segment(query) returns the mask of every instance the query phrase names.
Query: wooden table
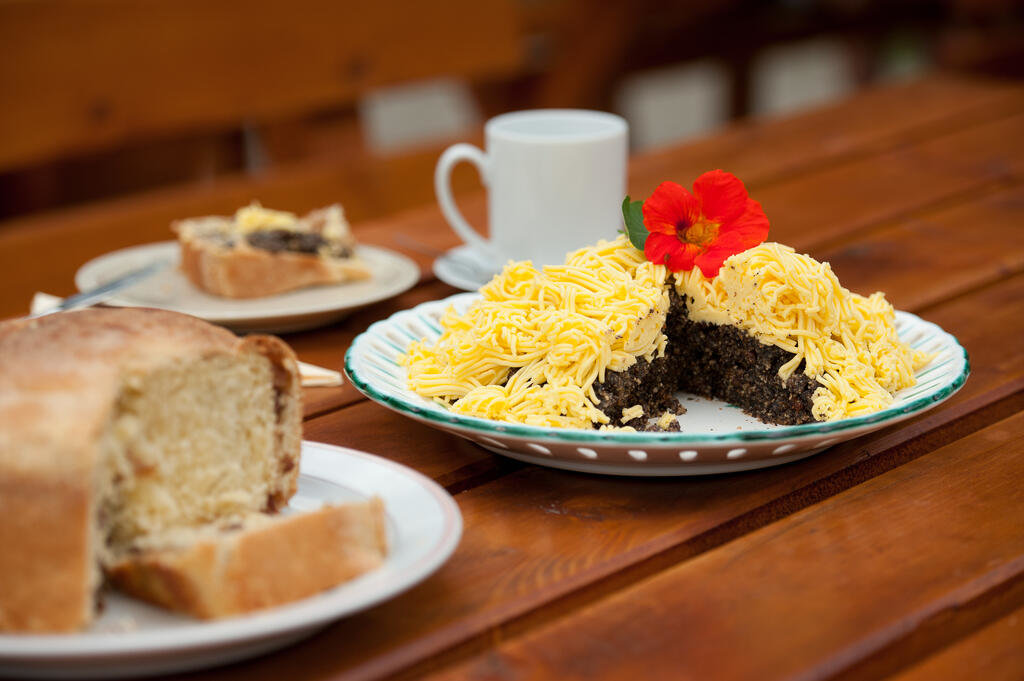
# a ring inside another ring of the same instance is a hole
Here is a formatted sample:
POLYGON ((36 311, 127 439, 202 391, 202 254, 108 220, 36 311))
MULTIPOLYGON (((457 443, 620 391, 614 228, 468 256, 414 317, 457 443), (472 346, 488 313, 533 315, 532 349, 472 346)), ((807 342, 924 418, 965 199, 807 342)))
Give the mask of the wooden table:
MULTIPOLYGON (((360 397, 352 387, 309 390, 305 437, 366 450, 413 467, 440 482, 454 495, 465 518, 465 536, 451 560, 426 582, 390 602, 337 623, 304 642, 270 656, 191 676, 216 679, 547 678, 709 679, 1023 678, 1024 672, 1024 275, 1024 87, 950 77, 937 78, 869 92, 827 109, 788 118, 740 125, 701 141, 636 157, 631 170, 631 194, 644 198, 665 178, 687 183, 704 170, 721 167, 741 176, 772 219, 771 237, 830 262, 846 286, 862 293, 883 289, 898 308, 918 313, 956 335, 971 354, 972 375, 957 396, 933 411, 800 462, 764 471, 704 478, 630 479, 583 475, 519 464, 406 419, 360 397)), ((0 225, 0 317, 24 313, 33 290, 70 294, 77 265, 112 248, 167 238, 167 223, 175 217, 229 210, 256 196, 267 205, 306 209, 331 201, 342 173, 331 166, 290 168, 270 176, 166 192, 0 225)), ((338 368, 350 341, 371 322, 414 304, 455 292, 429 275, 430 256, 412 252, 424 271, 416 289, 328 328, 287 336, 303 360, 338 368)), ((435 206, 355 228, 363 241, 395 248, 400 233, 438 250, 456 243, 435 206)), ((463 202, 471 219, 482 219, 484 200, 475 196, 463 202)))

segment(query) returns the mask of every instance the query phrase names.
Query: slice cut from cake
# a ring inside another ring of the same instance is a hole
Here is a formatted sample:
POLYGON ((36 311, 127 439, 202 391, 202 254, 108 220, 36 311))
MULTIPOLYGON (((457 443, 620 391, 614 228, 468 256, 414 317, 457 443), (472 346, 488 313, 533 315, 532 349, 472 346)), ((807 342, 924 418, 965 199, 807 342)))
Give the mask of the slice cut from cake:
POLYGON ((238 210, 233 217, 212 216, 178 221, 173 226, 181 247, 181 270, 196 287, 214 295, 231 298, 257 298, 320 284, 333 284, 370 278, 371 272, 355 253, 355 241, 340 206, 336 205, 313 211, 300 218, 291 213, 266 209, 254 203, 238 210))

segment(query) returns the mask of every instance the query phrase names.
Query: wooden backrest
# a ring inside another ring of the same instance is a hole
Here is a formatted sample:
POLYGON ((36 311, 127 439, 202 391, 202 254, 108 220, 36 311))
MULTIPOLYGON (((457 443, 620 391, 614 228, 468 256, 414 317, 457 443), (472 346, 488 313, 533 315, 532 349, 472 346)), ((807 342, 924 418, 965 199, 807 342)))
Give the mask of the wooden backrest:
POLYGON ((0 171, 161 134, 274 121, 352 101, 370 87, 448 74, 472 80, 516 73, 524 62, 524 48, 514 0, 446 0, 440 3, 411 0, 375 0, 352 2, 325 0, 0 0, 0 171))

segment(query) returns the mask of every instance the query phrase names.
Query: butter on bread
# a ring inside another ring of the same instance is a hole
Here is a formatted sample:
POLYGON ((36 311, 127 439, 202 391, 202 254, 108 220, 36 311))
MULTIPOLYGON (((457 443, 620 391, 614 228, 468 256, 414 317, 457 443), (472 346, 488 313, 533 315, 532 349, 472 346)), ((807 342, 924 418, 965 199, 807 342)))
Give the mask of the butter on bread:
POLYGON ((355 254, 355 242, 340 205, 335 205, 312 211, 301 218, 289 212, 266 209, 255 202, 240 209, 232 217, 214 216, 181 220, 173 224, 181 249, 181 270, 194 285, 210 294, 231 298, 251 298, 268 296, 314 285, 341 283, 369 278, 372 274, 366 264, 355 254))

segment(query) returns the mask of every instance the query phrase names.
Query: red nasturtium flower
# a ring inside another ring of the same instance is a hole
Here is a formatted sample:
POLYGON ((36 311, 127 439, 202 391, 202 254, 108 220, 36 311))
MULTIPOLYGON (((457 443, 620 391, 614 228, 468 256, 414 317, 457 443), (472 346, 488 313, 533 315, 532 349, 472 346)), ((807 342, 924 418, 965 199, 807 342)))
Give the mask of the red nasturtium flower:
POLYGON ((675 182, 663 182, 643 204, 642 209, 644 227, 650 232, 644 244, 645 255, 652 262, 666 264, 671 271, 690 271, 696 264, 707 278, 716 276, 725 260, 730 256, 758 245, 767 238, 769 222, 759 202, 750 199, 742 182, 732 174, 717 169, 703 174, 694 181, 693 193, 675 182))

